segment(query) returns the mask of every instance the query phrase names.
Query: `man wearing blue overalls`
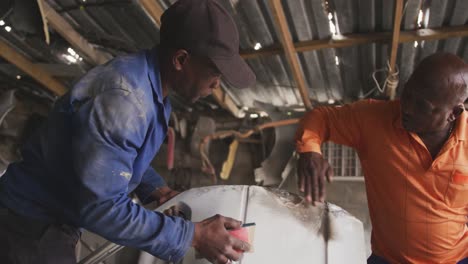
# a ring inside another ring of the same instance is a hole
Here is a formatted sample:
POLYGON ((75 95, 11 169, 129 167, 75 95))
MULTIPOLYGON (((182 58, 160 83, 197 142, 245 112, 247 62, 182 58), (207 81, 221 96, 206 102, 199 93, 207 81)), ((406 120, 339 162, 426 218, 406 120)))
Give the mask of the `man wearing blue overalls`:
POLYGON ((104 65, 94 68, 78 81, 71 90, 57 101, 45 125, 22 147, 23 160, 10 165, 0 180, 0 260, 4 263, 76 263, 74 249, 80 234, 79 227, 98 234, 115 243, 144 250, 162 259, 176 262, 180 260, 191 246, 211 262, 224 263, 239 259, 249 245, 228 235, 227 229, 238 228, 241 222, 219 215, 198 223, 148 210, 132 202, 127 194, 134 191, 143 203, 168 200, 177 193, 169 189, 161 178, 150 166, 150 162, 156 154, 166 135, 171 108, 167 94, 174 92, 191 102, 208 95, 215 89, 219 89, 221 76, 234 87, 247 87, 255 82, 255 76, 239 55, 239 35, 232 19, 216 0, 180 0, 170 7, 162 16, 160 45, 151 50, 117 58, 104 65))

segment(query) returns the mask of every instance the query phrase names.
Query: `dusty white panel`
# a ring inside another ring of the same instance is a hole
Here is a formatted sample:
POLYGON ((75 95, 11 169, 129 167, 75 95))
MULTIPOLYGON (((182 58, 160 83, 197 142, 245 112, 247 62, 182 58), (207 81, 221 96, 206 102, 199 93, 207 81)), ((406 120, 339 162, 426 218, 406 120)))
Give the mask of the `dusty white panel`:
MULTIPOLYGON (((229 186, 217 186, 197 188, 192 189, 180 194, 158 209, 158 211, 162 211, 172 206, 177 204, 181 201, 190 207, 192 215, 190 219, 194 222, 198 222, 215 215, 219 214, 239 220, 243 220, 245 213, 245 207, 247 196, 248 186, 237 186, 231 185, 229 186)), ((205 264, 210 262, 203 259, 195 259, 195 252, 193 248, 191 248, 186 255, 182 263, 185 264, 205 264)), ((143 262, 148 264, 154 262, 143 262)), ((156 262, 160 264, 165 262, 156 262)))
POLYGON ((329 238, 327 243, 328 261, 327 263, 337 263, 359 264, 366 263, 366 252, 363 223, 351 215, 343 209, 330 203, 329 205, 328 213, 329 225, 329 238))
MULTIPOLYGON (((244 254, 244 258, 238 263, 247 264, 253 264, 266 263, 270 264, 299 263, 352 263, 365 263, 364 233, 362 223, 342 209, 332 204, 326 206, 322 204, 314 207, 305 204, 300 197, 284 191, 274 190, 256 186, 215 186, 192 189, 179 195, 157 210, 161 211, 173 205, 183 202, 191 208, 191 220, 197 222, 217 214, 219 214, 241 220, 245 223, 256 222, 254 245, 254 252, 244 254)), ((187 264, 202 264, 209 263, 205 260, 196 259, 192 248, 185 257, 182 263, 187 264)), ((164 263, 142 253, 139 264, 164 263)))
POLYGON ((246 222, 256 222, 255 238, 254 245, 255 249, 254 253, 244 255, 243 264, 266 263, 272 264, 289 263, 325 263, 325 257, 326 249, 321 230, 321 215, 323 210, 319 207, 306 206, 296 197, 286 192, 272 191, 259 187, 249 187, 249 195, 246 222))

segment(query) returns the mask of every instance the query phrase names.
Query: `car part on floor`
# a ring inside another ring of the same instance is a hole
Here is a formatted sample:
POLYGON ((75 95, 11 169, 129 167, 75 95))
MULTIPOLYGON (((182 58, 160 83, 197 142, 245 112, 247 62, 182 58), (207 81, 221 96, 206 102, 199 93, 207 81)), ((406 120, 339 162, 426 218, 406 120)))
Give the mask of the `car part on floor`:
MULTIPOLYGON (((223 139, 229 137, 234 137, 238 140, 245 139, 256 133, 268 128, 274 128, 294 125, 300 121, 297 117, 293 119, 288 119, 272 122, 265 123, 257 126, 255 128, 242 133, 234 130, 220 131, 204 137, 199 146, 199 152, 202 159, 202 171, 216 177, 216 173, 214 168, 208 156, 208 151, 206 147, 210 142, 212 140, 223 139)), ((281 174, 282 169, 281 167, 280 172, 281 174)), ((274 166, 275 169, 278 166, 274 166)))
MULTIPOLYGON (((294 125, 286 126, 275 126, 275 139, 273 147, 268 157, 261 163, 261 167, 254 170, 255 177, 255 181, 262 184, 264 186, 278 186, 282 180, 281 175, 282 172, 285 168, 295 148, 293 136, 295 134, 297 127, 295 124, 299 122, 299 119, 294 125)), ((266 111, 272 120, 277 122, 286 118, 291 118, 292 112, 279 111, 274 107, 270 105, 256 102, 257 105, 266 111)))

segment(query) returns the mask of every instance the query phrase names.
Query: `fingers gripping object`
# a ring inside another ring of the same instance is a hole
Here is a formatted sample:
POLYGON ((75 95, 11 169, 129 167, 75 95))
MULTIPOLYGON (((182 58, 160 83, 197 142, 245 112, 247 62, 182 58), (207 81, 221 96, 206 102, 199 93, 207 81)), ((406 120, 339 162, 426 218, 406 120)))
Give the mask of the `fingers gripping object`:
MULTIPOLYGON (((243 224, 240 228, 232 229, 227 228, 229 234, 242 242, 234 246, 233 245, 233 249, 239 253, 252 253, 254 252, 253 248, 253 244, 256 224, 254 223, 245 223, 247 224, 243 224)), ((199 259, 203 258, 200 253, 196 251, 195 254, 195 259, 199 259)), ((226 263, 230 263, 233 261, 228 257, 226 261, 226 263)), ((214 261, 213 263, 221 263, 218 261, 219 262, 214 261)))
POLYGON ((191 220, 192 214, 191 208, 185 203, 183 202, 179 202, 175 205, 174 205, 167 209, 162 212, 166 215, 171 216, 178 216, 183 218, 186 220, 191 220))
POLYGON ((255 223, 246 223, 245 225, 244 223, 240 229, 232 230, 229 231, 230 235, 231 235, 249 244, 251 248, 245 249, 245 244, 241 244, 240 252, 254 252, 253 243, 255 231, 255 223))
POLYGON ((191 208, 187 204, 183 202, 179 202, 177 205, 178 213, 179 211, 179 216, 180 216, 186 220, 191 220, 192 216, 192 212, 191 208))

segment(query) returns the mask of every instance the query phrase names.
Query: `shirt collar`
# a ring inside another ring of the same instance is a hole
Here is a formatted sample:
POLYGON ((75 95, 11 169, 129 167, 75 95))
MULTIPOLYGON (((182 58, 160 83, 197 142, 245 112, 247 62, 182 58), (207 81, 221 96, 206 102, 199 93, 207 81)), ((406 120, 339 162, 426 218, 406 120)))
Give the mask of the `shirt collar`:
POLYGON ((468 114, 466 110, 462 112, 462 113, 456 122, 455 132, 455 136, 457 140, 466 140, 467 130, 468 114))
MULTIPOLYGON (((460 116, 457 120, 455 126, 455 138, 458 140, 466 140, 467 129, 468 115, 467 111, 465 110, 460 116)), ((400 129, 404 129, 403 124, 402 126, 401 112, 400 105, 398 99, 398 109, 396 109, 398 114, 395 115, 394 126, 400 129)))
POLYGON ((156 96, 155 96, 158 102, 162 104, 164 99, 163 97, 161 80, 160 75, 160 70, 158 60, 157 48, 153 48, 153 49, 147 51, 146 53, 146 57, 148 69, 148 76, 150 80, 151 84, 151 85, 156 96))
POLYGON ((163 106, 164 110, 164 114, 167 124, 169 121, 170 115, 172 108, 169 97, 168 95, 165 99, 163 96, 161 78, 160 73, 160 69, 158 59, 158 52, 157 47, 154 48, 146 52, 146 57, 148 68, 148 75, 154 94, 155 99, 159 104, 163 106))

